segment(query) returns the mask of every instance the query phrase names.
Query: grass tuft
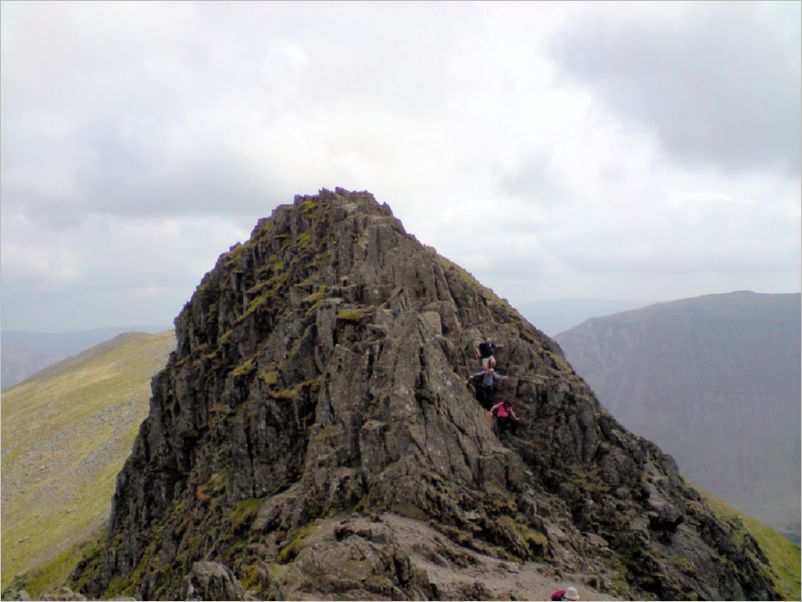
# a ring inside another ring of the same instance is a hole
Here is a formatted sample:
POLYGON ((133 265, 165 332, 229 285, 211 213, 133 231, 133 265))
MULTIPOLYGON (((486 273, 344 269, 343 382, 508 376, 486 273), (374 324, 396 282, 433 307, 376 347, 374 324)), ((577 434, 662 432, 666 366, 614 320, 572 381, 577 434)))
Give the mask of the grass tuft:
POLYGON ((305 546, 305 539, 315 530, 315 525, 312 523, 298 528, 292 531, 293 539, 286 545, 280 551, 277 558, 282 565, 292 561, 305 546))
POLYGON ((361 322, 366 316, 366 312, 354 309, 339 309, 336 316, 338 320, 345 321, 343 322, 357 323, 361 322))
POLYGON ((231 523, 234 530, 238 531, 244 526, 249 525, 252 521, 259 508, 259 504, 264 500, 261 498, 249 498, 238 502, 235 508, 231 513, 229 517, 231 523))

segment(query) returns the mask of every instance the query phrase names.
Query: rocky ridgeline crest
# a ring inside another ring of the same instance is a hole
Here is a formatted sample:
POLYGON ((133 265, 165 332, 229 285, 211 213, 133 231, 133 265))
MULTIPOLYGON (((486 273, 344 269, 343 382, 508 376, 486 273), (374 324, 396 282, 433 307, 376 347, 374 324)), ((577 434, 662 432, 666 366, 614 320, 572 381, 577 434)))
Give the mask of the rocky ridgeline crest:
POLYGON ((734 538, 734 527, 713 515, 695 492, 685 487, 670 456, 619 427, 567 364, 559 347, 463 270, 419 243, 370 193, 335 190, 297 198, 257 224, 248 242, 232 247, 205 277, 175 322, 178 345, 166 368, 154 379, 150 413, 117 480, 107 541, 80 563, 71 584, 87 596, 133 595, 147 599, 260 598, 483 598, 515 595, 492 589, 490 579, 459 577, 495 562, 533 562, 549 575, 585 574, 585 583, 614 596, 671 599, 764 599, 776 597, 762 553, 751 538, 734 538), (464 379, 475 369, 474 344, 486 336, 505 344, 498 365, 509 377, 501 387, 527 425, 515 434, 494 435, 464 379), (457 578, 441 578, 448 568, 457 578))

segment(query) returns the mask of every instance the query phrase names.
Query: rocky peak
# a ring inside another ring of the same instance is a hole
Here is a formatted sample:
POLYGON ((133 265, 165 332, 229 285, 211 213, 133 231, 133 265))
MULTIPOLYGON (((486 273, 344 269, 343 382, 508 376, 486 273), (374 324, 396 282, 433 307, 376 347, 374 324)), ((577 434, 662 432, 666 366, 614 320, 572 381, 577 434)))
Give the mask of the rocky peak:
POLYGON ((89 595, 135 595, 149 599, 183 596, 199 561, 218 563, 242 582, 251 597, 483 598, 514 595, 489 589, 489 580, 438 581, 438 568, 490 567, 493 562, 536 563, 544 575, 582 574, 595 589, 619 596, 671 598, 765 598, 775 596, 762 554, 754 541, 734 539, 731 526, 715 517, 696 494, 685 487, 672 459, 618 425, 569 366, 558 346, 473 277, 409 235, 390 210, 367 193, 337 190, 297 198, 258 223, 248 240, 223 254, 176 319, 177 350, 154 382, 150 411, 116 485, 107 543, 80 565, 73 582, 89 595), (486 336, 501 342, 497 369, 509 377, 501 382, 499 396, 511 399, 524 427, 497 437, 465 379, 477 366, 473 347, 486 336))

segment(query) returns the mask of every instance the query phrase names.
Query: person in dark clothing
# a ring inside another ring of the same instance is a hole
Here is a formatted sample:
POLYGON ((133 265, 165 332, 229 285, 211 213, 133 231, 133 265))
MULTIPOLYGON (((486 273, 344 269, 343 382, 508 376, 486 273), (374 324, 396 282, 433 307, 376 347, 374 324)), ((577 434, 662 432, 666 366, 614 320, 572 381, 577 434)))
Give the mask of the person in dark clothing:
POLYGON ((476 356, 480 363, 480 366, 484 369, 495 368, 496 362, 495 355, 496 349, 504 347, 502 344, 498 344, 490 338, 487 338, 477 346, 474 348, 476 356))

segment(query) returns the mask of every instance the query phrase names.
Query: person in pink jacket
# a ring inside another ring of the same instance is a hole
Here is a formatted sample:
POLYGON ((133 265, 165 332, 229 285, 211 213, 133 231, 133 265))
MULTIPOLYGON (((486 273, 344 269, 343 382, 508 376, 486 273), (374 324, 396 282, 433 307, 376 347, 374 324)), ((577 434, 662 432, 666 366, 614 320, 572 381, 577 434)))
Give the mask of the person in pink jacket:
POLYGON ((577 590, 573 587, 569 587, 564 590, 559 590, 553 593, 551 597, 551 601, 557 601, 568 600, 577 601, 580 599, 577 590))
POLYGON ((510 430, 514 435, 520 420, 515 413, 509 400, 503 400, 493 406, 490 410, 491 415, 495 418, 495 424, 499 434, 506 430, 510 430))

